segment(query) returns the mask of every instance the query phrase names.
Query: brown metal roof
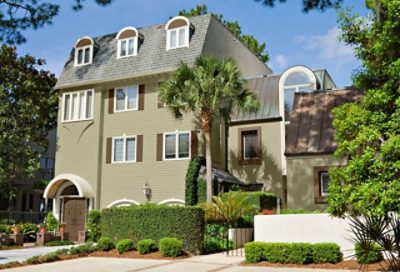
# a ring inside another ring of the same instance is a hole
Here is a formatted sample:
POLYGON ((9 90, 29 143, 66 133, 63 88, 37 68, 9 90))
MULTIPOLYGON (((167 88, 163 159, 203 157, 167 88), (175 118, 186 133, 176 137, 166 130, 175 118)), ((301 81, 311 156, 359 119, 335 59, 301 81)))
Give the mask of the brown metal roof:
POLYGON ((290 122, 286 142, 285 156, 298 155, 327 154, 333 153, 336 147, 336 143, 334 139, 334 130, 332 126, 332 122, 333 118, 332 109, 342 104, 355 101, 363 95, 360 91, 345 89, 346 90, 324 91, 309 93, 296 93, 293 108, 290 118, 290 122))

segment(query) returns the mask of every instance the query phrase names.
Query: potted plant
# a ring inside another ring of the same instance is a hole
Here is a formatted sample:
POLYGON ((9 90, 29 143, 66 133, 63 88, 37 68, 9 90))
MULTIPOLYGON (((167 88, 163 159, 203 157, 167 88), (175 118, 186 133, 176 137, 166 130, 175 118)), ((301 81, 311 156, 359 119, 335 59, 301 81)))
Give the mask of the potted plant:
POLYGON ((14 235, 16 235, 20 234, 21 230, 21 229, 20 225, 18 225, 14 224, 13 227, 13 231, 14 235))
POLYGON ((41 234, 45 234, 47 231, 47 227, 46 223, 43 223, 39 225, 40 231, 41 234))
POLYGON ((65 228, 66 224, 64 223, 60 223, 59 226, 59 230, 60 234, 64 234, 65 232, 65 228))

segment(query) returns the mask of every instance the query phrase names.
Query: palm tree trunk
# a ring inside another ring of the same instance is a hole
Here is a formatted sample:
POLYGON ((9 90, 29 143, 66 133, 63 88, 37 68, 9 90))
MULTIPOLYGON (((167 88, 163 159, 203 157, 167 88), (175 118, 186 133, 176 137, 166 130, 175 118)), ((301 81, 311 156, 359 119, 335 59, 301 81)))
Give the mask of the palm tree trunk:
POLYGON ((212 165, 211 146, 211 130, 206 130, 208 131, 205 131, 206 154, 206 173, 207 193, 207 203, 211 203, 212 199, 212 165))

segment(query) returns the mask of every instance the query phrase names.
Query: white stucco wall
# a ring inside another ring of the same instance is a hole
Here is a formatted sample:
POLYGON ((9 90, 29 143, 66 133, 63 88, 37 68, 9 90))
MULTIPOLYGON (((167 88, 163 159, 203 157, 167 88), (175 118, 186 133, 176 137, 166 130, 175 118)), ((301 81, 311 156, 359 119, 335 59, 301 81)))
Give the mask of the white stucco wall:
POLYGON ((332 217, 328 214, 304 214, 299 215, 259 215, 255 216, 254 227, 255 234, 254 238, 255 241, 266 242, 304 242, 313 243, 330 242, 337 243, 341 248, 344 258, 348 259, 354 256, 354 244, 352 241, 352 234, 350 225, 348 220, 335 218, 332 217))

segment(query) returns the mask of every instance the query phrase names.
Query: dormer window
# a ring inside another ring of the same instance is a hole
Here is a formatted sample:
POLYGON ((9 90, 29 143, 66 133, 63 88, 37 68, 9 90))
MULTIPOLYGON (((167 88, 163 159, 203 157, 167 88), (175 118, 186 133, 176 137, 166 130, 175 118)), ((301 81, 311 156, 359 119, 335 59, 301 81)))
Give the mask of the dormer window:
POLYGON ((189 21, 186 17, 180 16, 176 16, 169 21, 165 27, 167 36, 166 43, 166 49, 167 51, 173 49, 185 47, 189 47, 189 37, 190 31, 189 33, 190 26, 191 26, 189 21))
POLYGON ((139 34, 136 28, 132 27, 126 27, 119 31, 119 32, 116 37, 118 41, 117 59, 118 58, 122 58, 131 56, 135 56, 137 55, 138 47, 138 40, 139 34))
POLYGON ((79 66, 83 65, 90 64, 92 63, 93 55, 93 47, 94 43, 91 37, 83 37, 78 40, 75 45, 75 66, 79 66))

